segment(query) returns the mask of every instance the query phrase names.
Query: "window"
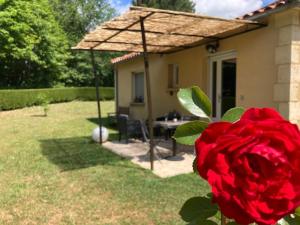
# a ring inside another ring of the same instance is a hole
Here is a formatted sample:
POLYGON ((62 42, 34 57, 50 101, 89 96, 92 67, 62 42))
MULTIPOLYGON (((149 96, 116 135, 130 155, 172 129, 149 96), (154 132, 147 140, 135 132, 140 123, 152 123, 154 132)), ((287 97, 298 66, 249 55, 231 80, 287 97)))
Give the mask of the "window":
POLYGON ((136 103, 144 103, 144 73, 133 73, 133 102, 136 103))
POLYGON ((169 64, 168 69, 168 89, 177 89, 179 86, 179 66, 176 64, 169 64))

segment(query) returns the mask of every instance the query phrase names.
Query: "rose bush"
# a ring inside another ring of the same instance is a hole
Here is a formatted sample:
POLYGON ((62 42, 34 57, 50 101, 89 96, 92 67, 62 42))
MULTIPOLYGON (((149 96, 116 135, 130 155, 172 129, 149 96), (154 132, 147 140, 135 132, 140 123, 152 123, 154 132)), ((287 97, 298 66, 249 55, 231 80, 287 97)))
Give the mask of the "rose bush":
POLYGON ((195 145, 196 151, 196 162, 198 171, 201 176, 208 181, 212 188, 213 197, 213 201, 218 204, 222 212, 226 217, 235 219, 238 224, 246 225, 255 222, 260 225, 272 225, 285 216, 292 213, 300 204, 300 133, 298 127, 285 120, 274 110, 265 108, 261 109, 252 108, 246 111, 238 122, 218 122, 209 124, 197 140, 195 145))

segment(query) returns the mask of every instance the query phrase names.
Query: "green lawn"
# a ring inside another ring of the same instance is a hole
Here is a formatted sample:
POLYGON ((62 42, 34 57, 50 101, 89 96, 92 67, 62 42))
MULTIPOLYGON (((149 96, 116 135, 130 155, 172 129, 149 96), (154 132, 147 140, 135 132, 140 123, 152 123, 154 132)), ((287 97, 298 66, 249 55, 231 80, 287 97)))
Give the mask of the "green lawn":
MULTIPOLYGON (((93 121, 97 114, 95 102, 72 102, 50 105, 49 117, 42 117, 43 113, 41 106, 6 112, 0 112, 0 224, 81 224, 85 225, 90 224, 142 225, 147 224, 184 224, 178 216, 178 212, 184 201, 193 196, 206 194, 209 187, 194 174, 184 175, 166 179, 162 179, 122 158, 115 155, 91 141, 90 136, 92 129, 96 127, 93 121)), ((114 112, 114 102, 103 102, 102 106, 105 117, 107 112, 114 112)))

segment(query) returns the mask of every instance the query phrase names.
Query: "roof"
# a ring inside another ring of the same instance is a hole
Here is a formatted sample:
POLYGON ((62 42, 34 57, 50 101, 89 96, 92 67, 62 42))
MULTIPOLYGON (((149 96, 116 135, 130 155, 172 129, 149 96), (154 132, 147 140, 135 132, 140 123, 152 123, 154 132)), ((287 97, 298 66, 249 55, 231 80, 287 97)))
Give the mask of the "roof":
POLYGON ((274 9, 276 9, 282 6, 286 5, 291 1, 285 0, 278 0, 266 6, 249 13, 246 14, 238 18, 239 19, 247 19, 251 17, 265 13, 274 9))
POLYGON ((140 53, 132 52, 134 53, 129 53, 121 56, 119 57, 113 58, 111 61, 112 64, 114 64, 126 61, 137 57, 141 55, 140 53))
MULTIPOLYGON (((274 9, 280 8, 280 7, 288 4, 288 0, 278 0, 276 1, 271 3, 267 5, 266 6, 256 10, 248 13, 242 16, 237 18, 238 19, 249 19, 249 18, 254 16, 258 16, 274 9)), ((130 54, 126 54, 120 57, 115 58, 111 60, 111 63, 116 64, 114 63, 118 63, 132 59, 140 55, 141 54, 133 53, 128 53, 130 54)))
POLYGON ((150 53, 168 53, 205 44, 212 41, 220 40, 226 38, 261 27, 263 25, 256 22, 243 20, 231 20, 213 17, 202 16, 197 14, 156 9, 140 7, 131 7, 129 11, 122 15, 104 23, 88 34, 72 49, 83 50, 114 51, 123 52, 143 52, 141 33, 141 27, 140 20, 144 20, 145 29, 145 33, 147 41, 147 51, 150 53))

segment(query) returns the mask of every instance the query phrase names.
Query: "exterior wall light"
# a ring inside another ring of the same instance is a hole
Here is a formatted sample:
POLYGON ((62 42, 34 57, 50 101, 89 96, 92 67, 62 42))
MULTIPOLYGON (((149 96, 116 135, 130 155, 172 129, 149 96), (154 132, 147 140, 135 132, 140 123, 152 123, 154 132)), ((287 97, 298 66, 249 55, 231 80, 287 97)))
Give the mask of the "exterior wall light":
POLYGON ((214 42, 216 43, 210 43, 206 45, 206 50, 211 54, 212 54, 216 53, 219 47, 219 42, 214 42))

